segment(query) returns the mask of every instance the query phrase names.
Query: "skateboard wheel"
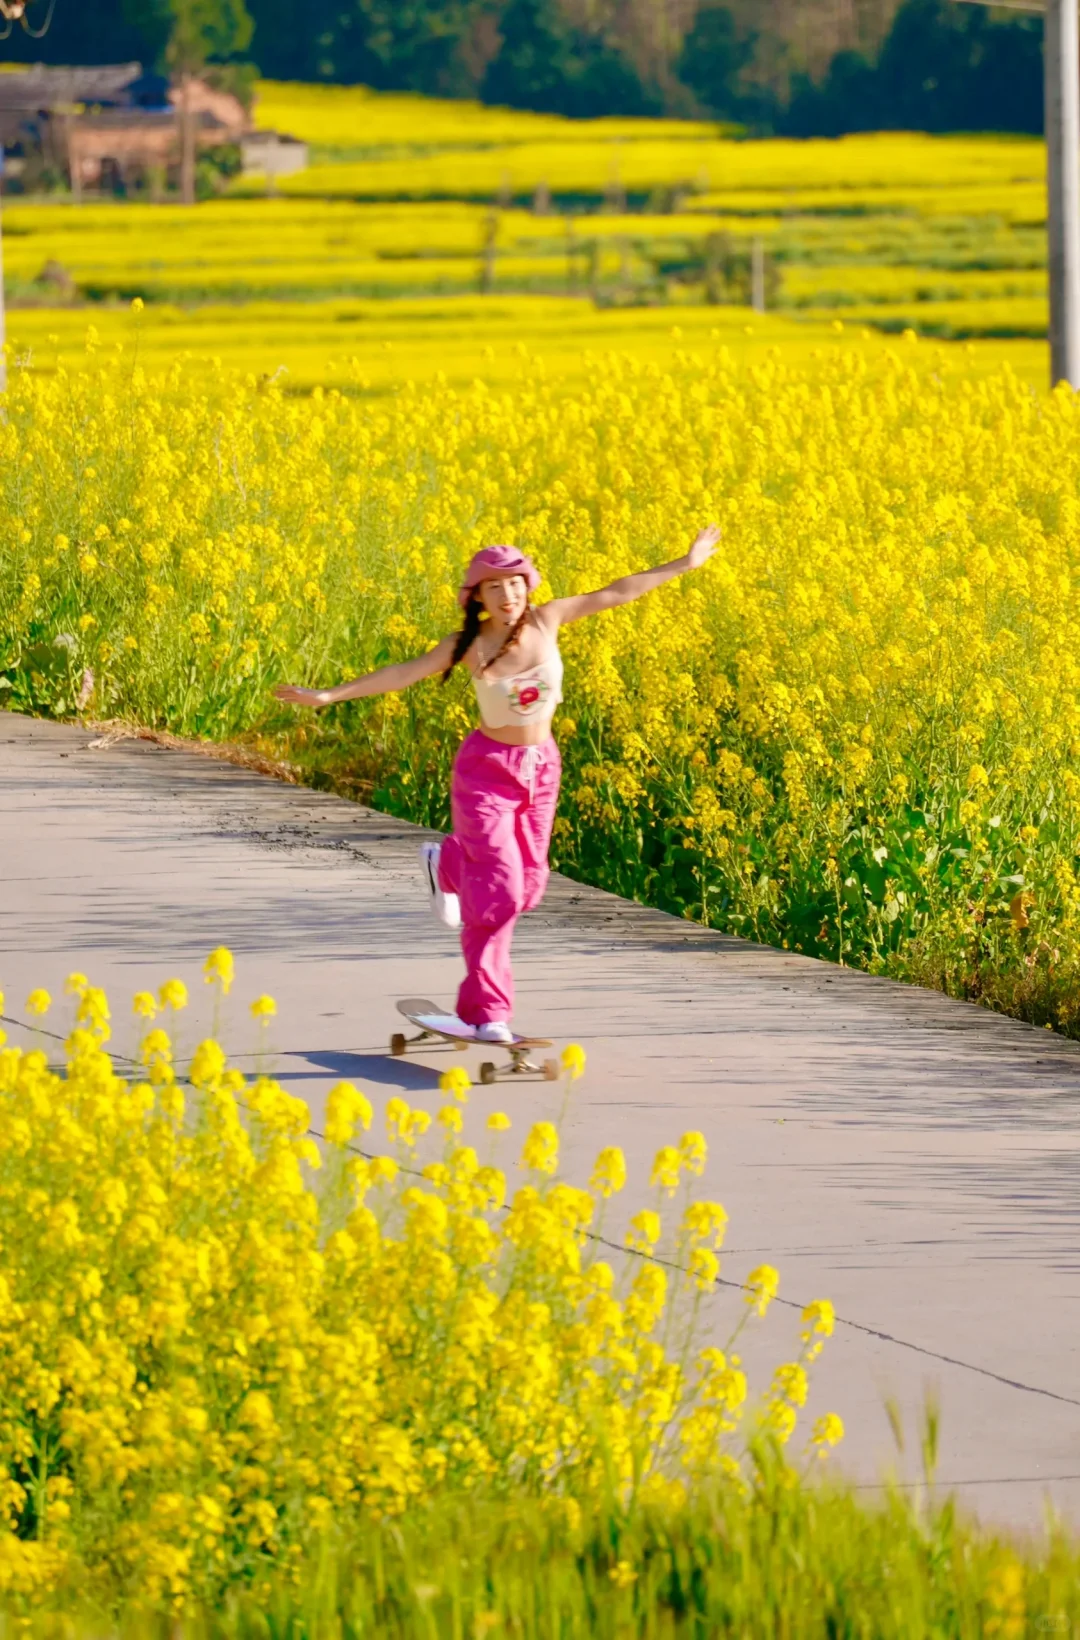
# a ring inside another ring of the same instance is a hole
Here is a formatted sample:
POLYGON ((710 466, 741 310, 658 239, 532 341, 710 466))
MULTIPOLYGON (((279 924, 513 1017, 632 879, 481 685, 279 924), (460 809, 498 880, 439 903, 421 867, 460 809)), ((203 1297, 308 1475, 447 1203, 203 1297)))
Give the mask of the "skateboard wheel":
POLYGON ((496 1079, 496 1067, 494 1063, 490 1062, 483 1062, 480 1066, 479 1070, 480 1082, 484 1085, 491 1085, 495 1083, 496 1079))
POLYGON ((558 1060, 550 1058, 544 1061, 542 1067, 543 1076, 546 1081, 555 1081, 559 1080, 560 1074, 560 1065, 558 1060))
POLYGON ((406 1039, 403 1033, 395 1033, 391 1036, 390 1043, 390 1051, 393 1056, 403 1056, 406 1051, 406 1039))

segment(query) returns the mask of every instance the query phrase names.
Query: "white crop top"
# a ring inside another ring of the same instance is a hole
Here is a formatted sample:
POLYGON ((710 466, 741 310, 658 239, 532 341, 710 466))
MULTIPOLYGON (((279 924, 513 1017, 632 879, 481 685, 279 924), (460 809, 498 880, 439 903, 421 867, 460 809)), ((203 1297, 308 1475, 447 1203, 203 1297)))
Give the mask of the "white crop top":
POLYGON ((524 672, 511 676, 492 679, 480 670, 472 675, 483 725, 489 728, 508 728, 547 717, 562 698, 563 660, 556 645, 545 660, 524 672))

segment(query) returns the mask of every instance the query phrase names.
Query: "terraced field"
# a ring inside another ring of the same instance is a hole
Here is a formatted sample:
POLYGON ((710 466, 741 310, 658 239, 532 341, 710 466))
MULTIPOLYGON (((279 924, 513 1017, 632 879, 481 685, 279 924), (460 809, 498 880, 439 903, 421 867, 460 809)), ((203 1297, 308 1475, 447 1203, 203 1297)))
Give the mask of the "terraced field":
POLYGON ((1046 309, 1043 148, 1036 140, 878 133, 832 141, 747 141, 703 123, 637 120, 578 121, 343 88, 264 84, 257 107, 259 121, 308 139, 313 163, 269 198, 264 180, 249 177, 193 210, 134 198, 83 204, 9 200, 5 209, 5 262, 16 354, 42 364, 56 352, 69 364, 81 359, 88 316, 106 338, 129 333, 118 311, 136 297, 146 304, 139 348, 154 357, 185 348, 265 373, 284 367, 299 386, 330 379, 358 356, 371 382, 441 370, 484 374, 508 331, 571 377, 581 374, 581 347, 617 346, 651 358, 672 326, 755 353, 765 339, 802 357, 841 320, 860 331, 918 334, 981 344, 971 369, 1007 359, 1032 384, 1044 384, 1046 309), (755 240, 765 252, 768 315, 745 329, 755 240), (386 347, 417 355, 387 369, 386 347))

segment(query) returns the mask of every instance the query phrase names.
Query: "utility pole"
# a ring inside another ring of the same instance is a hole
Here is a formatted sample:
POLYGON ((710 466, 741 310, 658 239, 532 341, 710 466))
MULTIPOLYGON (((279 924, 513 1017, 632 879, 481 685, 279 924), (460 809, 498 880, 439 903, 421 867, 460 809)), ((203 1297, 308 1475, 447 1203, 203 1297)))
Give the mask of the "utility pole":
POLYGON ((483 224, 482 233, 480 276, 480 293, 491 294, 495 286, 497 251, 500 215, 498 206, 488 212, 483 224))
POLYGON ((1078 25, 1078 0, 965 0, 965 3, 985 4, 1044 15, 1044 125, 1047 155, 1047 253, 1049 296, 1050 386, 1063 382, 1080 389, 1080 29, 1078 25))
MULTIPOLYGON (((0 231, 0 394, 7 390, 6 334, 6 311, 4 295, 2 229, 0 231)), ((3 150, 0 144, 0 193, 2 193, 3 163, 3 150)), ((0 210, 2 210, 2 199, 0 199, 0 210)))
POLYGON ((181 202, 186 205, 194 205, 196 201, 196 135, 195 122, 191 105, 191 72, 185 69, 181 72, 180 99, 177 110, 180 141, 180 190, 181 202))
POLYGON ((766 308, 765 255, 764 241, 761 236, 754 236, 751 242, 750 257, 750 285, 751 307, 755 312, 764 313, 766 308))
POLYGON ((1078 30, 1078 0, 1047 0, 1045 28, 1045 122, 1047 155, 1048 223, 1048 258, 1050 315, 1051 387, 1062 381, 1080 388, 1080 34, 1078 30))

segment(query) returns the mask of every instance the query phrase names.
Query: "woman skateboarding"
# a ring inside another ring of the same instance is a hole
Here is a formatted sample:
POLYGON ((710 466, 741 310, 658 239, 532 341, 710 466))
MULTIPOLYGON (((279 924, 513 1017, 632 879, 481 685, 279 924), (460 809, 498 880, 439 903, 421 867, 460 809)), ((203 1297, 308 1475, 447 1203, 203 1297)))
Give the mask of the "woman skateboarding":
POLYGON ((514 1000, 510 948, 516 918, 539 905, 549 876, 548 851, 560 784, 560 755, 550 729, 561 695, 563 664, 557 643, 560 626, 632 602, 686 571, 699 568, 713 555, 721 530, 712 524, 698 534, 685 556, 656 568, 631 574, 595 592, 533 605, 530 595, 541 579, 531 560, 512 545, 485 547, 473 557, 458 596, 465 615, 461 631, 443 638, 431 651, 326 690, 280 685, 273 692, 280 701, 313 708, 400 691, 441 672, 444 683, 463 661, 475 687, 482 726, 468 736, 456 754, 451 787, 452 834, 440 843, 422 845, 420 858, 435 914, 449 927, 459 928, 466 975, 458 993, 457 1014, 484 1042, 509 1043, 514 1000))

